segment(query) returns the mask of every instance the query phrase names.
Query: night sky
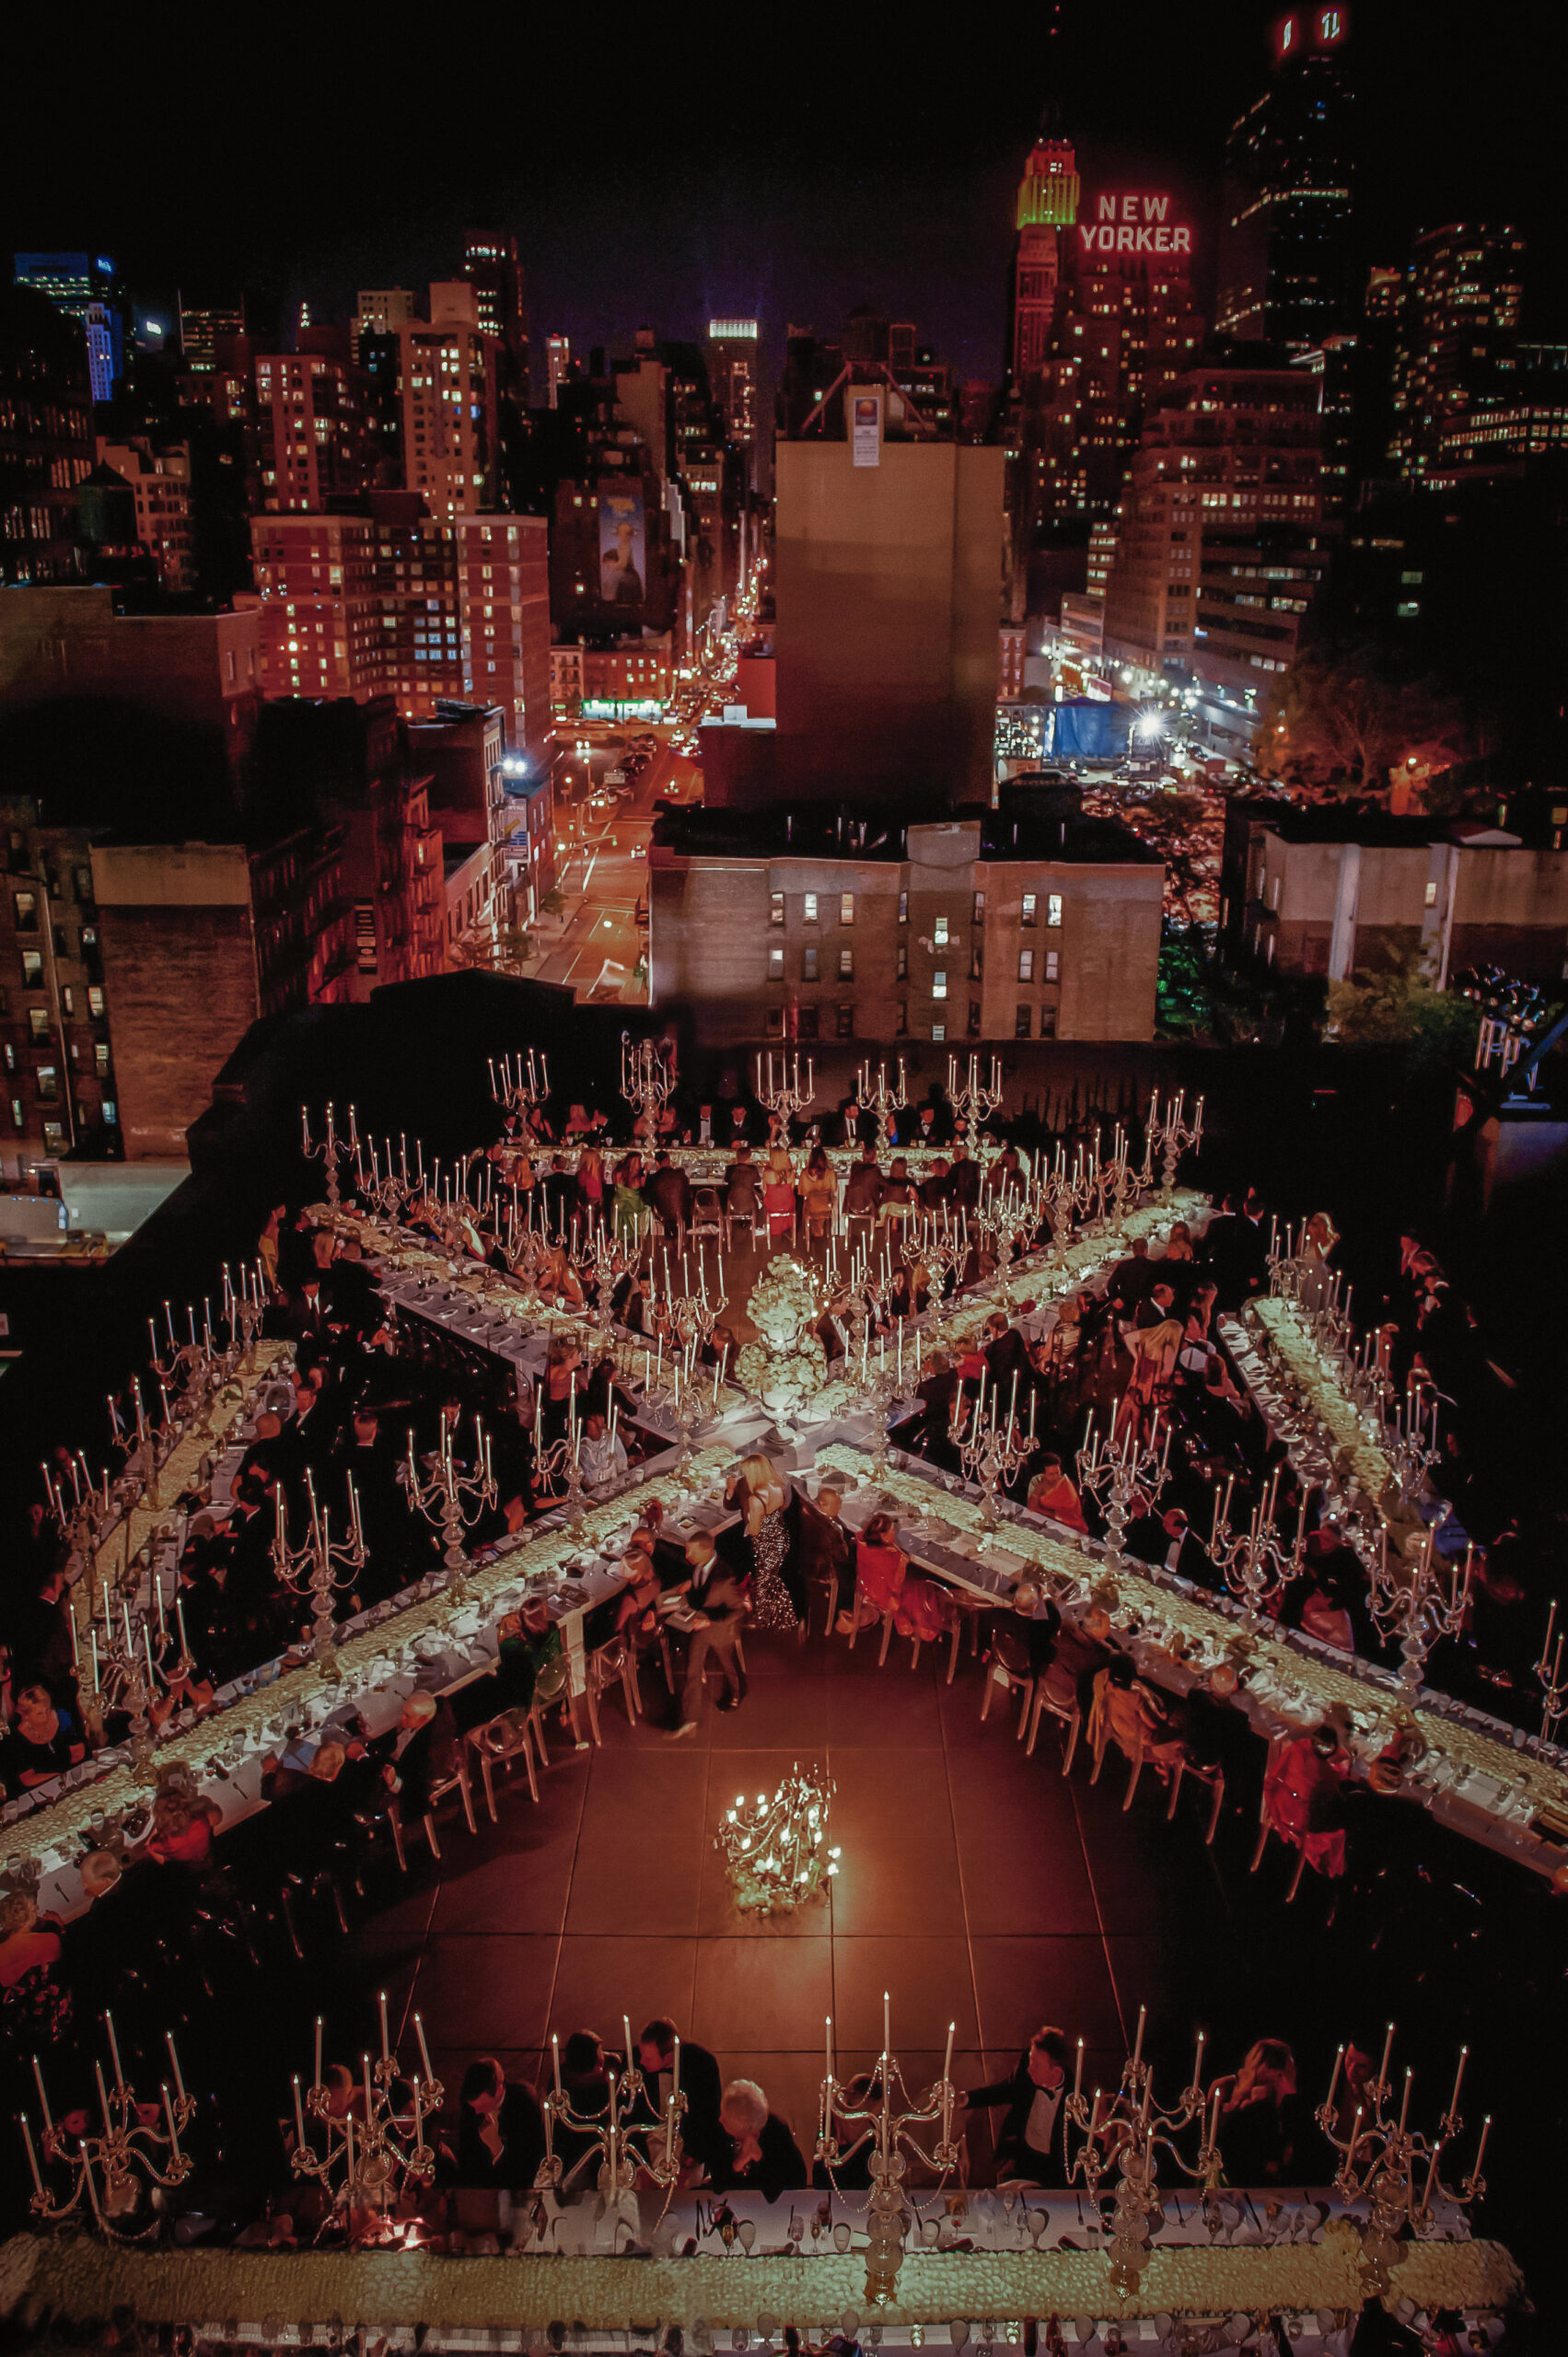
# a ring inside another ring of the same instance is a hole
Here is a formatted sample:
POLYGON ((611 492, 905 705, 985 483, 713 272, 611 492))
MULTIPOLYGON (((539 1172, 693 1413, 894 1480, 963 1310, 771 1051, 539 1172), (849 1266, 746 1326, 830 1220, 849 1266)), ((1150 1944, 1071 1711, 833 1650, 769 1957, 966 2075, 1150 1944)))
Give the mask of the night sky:
MULTIPOLYGON (((516 229, 528 268, 532 330, 622 348, 640 320, 689 336, 714 311, 758 315, 775 347, 790 321, 829 331, 860 300, 908 319, 967 377, 998 374, 1014 187, 1045 102, 1055 100, 1086 181, 1177 189, 1210 256, 1225 125, 1263 85, 1272 10, 1234 0, 1167 0, 1164 6, 1046 0, 1035 8, 822 10, 727 11, 574 8, 497 10, 482 41, 468 10, 33 10, 6 34, 7 123, 0 152, 0 230, 6 247, 100 248, 150 308, 244 286, 263 303, 310 301, 314 317, 347 316, 357 285, 409 284, 452 273, 464 221, 497 221, 516 229)), ((1402 260, 1415 228, 1469 214, 1517 221, 1531 238, 1528 329, 1562 333, 1566 273, 1558 253, 1556 16, 1510 0, 1474 12, 1349 0, 1361 116, 1359 228, 1365 259, 1402 260)))

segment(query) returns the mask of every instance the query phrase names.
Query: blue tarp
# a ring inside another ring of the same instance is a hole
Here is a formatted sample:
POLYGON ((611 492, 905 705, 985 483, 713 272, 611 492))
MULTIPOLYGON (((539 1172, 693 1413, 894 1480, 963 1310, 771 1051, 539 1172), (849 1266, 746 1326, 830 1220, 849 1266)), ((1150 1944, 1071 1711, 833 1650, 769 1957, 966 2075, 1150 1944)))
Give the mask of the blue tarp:
POLYGON ((1055 759, 1114 760, 1125 756, 1135 710, 1130 704, 1084 699, 1062 702, 1049 707, 1044 753, 1055 759))

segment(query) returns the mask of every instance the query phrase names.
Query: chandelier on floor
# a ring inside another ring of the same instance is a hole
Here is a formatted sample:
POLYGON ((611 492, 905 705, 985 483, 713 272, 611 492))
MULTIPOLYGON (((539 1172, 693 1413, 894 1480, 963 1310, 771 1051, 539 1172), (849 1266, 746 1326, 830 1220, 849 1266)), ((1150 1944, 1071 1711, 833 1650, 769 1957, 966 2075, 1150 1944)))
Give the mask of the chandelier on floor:
POLYGON ((752 1804, 742 1794, 726 1812, 714 1844, 725 1853, 737 1904, 743 1911, 772 1912, 794 1907, 818 1896, 839 1869, 840 1849, 828 1846, 829 1809, 836 1785, 817 1768, 804 1771, 796 1761, 771 1796, 761 1793, 752 1804))

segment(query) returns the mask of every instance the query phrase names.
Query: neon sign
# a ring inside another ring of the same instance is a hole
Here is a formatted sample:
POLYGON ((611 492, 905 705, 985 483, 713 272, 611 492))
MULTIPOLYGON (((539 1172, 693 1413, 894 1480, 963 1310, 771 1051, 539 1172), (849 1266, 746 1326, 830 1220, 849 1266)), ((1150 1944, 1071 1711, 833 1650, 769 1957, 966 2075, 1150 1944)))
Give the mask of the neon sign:
POLYGON ((1169 222, 1168 216, 1172 201, 1168 194, 1101 194, 1096 201, 1096 220, 1077 225, 1085 251, 1109 254, 1190 255, 1192 250, 1191 226, 1169 222))

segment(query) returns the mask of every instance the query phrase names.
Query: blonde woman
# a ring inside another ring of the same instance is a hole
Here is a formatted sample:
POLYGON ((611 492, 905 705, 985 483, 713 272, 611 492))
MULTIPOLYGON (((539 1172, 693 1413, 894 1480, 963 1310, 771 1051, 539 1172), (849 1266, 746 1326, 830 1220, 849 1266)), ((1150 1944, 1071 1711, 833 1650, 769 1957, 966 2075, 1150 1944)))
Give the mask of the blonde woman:
POLYGON ((786 1517, 790 1493, 785 1480, 770 1459, 759 1453, 744 1457, 726 1492, 726 1504, 739 1511, 752 1562, 752 1617, 759 1627, 794 1635, 798 1631, 806 1602, 799 1576, 793 1564, 791 1541, 786 1517))
POLYGON ((1118 1411, 1117 1425, 1121 1432, 1148 1429, 1161 1408, 1167 1402, 1177 1358, 1182 1343, 1183 1329, 1180 1320, 1167 1318, 1155 1326, 1131 1331, 1126 1338, 1132 1358, 1132 1370, 1118 1411))

